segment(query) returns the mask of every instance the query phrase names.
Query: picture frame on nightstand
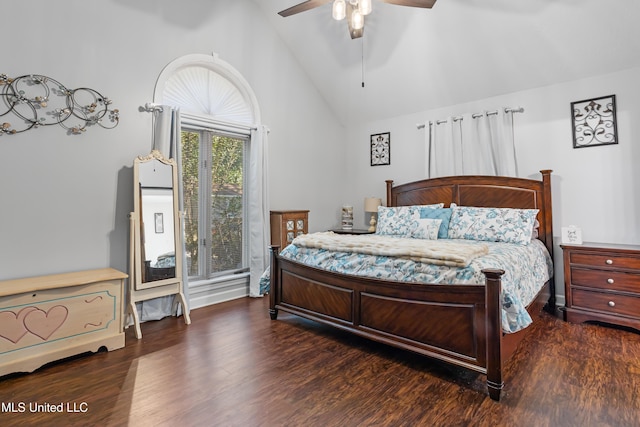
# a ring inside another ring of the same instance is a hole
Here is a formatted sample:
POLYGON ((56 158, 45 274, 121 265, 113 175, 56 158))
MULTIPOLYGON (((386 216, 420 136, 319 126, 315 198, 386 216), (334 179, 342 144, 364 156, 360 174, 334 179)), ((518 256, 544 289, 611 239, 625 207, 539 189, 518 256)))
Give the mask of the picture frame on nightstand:
POLYGON ((583 243, 582 238, 582 229, 573 225, 571 225, 567 227, 562 227, 561 232, 562 234, 561 239, 563 244, 570 244, 579 245, 583 243))

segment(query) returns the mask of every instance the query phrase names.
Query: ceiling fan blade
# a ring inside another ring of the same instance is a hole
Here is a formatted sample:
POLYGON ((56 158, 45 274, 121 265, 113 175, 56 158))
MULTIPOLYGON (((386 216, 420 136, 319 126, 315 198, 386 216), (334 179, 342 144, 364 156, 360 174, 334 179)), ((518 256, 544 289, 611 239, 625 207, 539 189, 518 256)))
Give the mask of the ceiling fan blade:
POLYGON ((333 0, 309 0, 296 5, 277 13, 283 17, 286 17, 302 12, 318 7, 331 2, 333 0))
MULTIPOLYGON (((349 33, 352 39, 356 39, 361 37, 363 36, 364 28, 356 29, 352 27, 352 20, 348 18, 346 20, 348 24, 348 27, 349 33)), ((349 18, 353 12, 353 6, 347 0, 346 5, 346 13, 349 18)))
POLYGON ((390 4, 406 6, 412 7, 427 8, 432 8, 436 1, 437 0, 380 0, 383 2, 390 4))

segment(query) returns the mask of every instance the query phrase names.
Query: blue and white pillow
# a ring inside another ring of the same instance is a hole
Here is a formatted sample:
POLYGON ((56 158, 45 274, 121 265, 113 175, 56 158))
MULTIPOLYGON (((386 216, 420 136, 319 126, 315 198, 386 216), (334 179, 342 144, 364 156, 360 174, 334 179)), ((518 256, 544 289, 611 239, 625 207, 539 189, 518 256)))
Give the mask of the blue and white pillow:
POLYGON ((426 209, 422 208, 419 208, 419 221, 422 221, 426 219, 440 219, 441 221, 437 237, 440 239, 448 239, 448 233, 449 225, 453 209, 451 208, 430 208, 426 209))
POLYGON ((514 243, 527 245, 531 240, 538 210, 534 209, 490 208, 468 207, 454 207, 449 225, 448 237, 452 239, 462 239, 514 243))
POLYGON ((417 228, 417 221, 421 216, 421 211, 432 209, 438 209, 443 207, 442 203, 427 205, 388 207, 378 206, 378 220, 376 234, 383 235, 391 235, 401 237, 411 237, 412 231, 417 228))
POLYGON ((419 218, 414 221, 414 227, 410 230, 410 234, 407 237, 418 239, 435 240, 439 239, 439 231, 441 227, 442 219, 424 218, 419 218))

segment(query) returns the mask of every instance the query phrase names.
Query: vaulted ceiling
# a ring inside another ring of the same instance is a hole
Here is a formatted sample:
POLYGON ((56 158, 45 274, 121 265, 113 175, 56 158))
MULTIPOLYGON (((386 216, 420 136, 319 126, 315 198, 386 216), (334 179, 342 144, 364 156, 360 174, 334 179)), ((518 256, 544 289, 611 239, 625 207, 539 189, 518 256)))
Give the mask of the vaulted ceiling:
POLYGON ((640 0, 438 0, 432 10, 392 5, 373 0, 373 13, 365 18, 364 38, 353 40, 349 37, 346 22, 331 19, 331 3, 287 18, 279 17, 278 12, 303 0, 255 0, 342 122, 377 120, 490 97, 640 66, 640 0))

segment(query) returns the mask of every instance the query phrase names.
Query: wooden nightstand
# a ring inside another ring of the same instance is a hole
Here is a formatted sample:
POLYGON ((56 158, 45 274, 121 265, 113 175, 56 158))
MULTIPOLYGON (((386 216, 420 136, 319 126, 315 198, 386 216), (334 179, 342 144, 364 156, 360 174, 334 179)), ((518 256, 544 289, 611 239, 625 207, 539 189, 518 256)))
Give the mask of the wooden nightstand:
POLYGON ((270 222, 271 244, 280 246, 280 251, 291 243, 296 236, 308 233, 308 214, 309 210, 286 210, 284 211, 270 211, 270 222))
POLYGON ((355 235, 368 234, 373 234, 376 232, 369 231, 366 229, 344 229, 338 228, 336 229, 332 229, 328 231, 330 231, 337 234, 351 234, 355 235))
POLYGON ((598 321, 635 328, 640 331, 640 246, 632 245, 593 243, 585 243, 581 245, 560 245, 563 250, 565 289, 566 306, 565 311, 565 320, 572 322, 598 321))

